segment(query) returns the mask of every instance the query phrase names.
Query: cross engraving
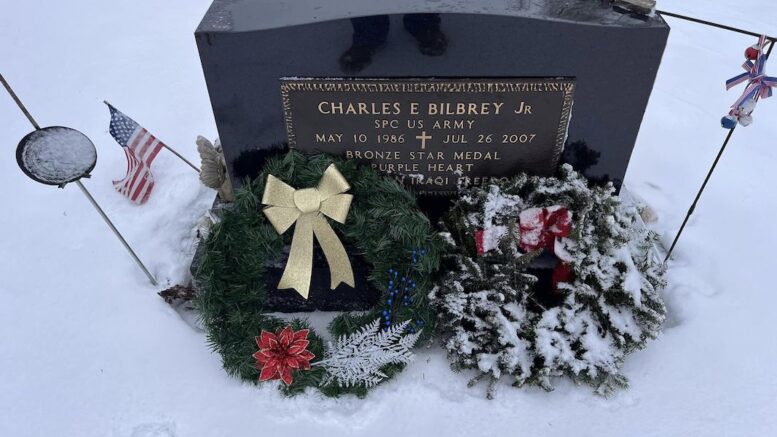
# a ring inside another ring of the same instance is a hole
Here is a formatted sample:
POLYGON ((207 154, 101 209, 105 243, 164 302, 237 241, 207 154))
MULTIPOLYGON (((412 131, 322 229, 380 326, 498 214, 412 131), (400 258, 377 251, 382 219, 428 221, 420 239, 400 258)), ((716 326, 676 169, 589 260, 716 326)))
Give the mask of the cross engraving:
POLYGON ((415 138, 421 140, 421 149, 424 150, 426 146, 426 141, 432 139, 432 136, 427 134, 425 131, 422 131, 421 135, 416 136, 415 138))

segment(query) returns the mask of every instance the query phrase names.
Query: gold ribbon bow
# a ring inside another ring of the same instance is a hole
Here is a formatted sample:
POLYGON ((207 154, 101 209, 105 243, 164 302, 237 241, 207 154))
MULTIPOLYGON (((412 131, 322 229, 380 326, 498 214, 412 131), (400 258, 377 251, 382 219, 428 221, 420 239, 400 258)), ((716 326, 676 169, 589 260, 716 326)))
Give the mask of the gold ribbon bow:
POLYGON ((278 289, 293 288, 307 300, 311 280, 314 236, 319 242, 330 268, 331 284, 330 288, 334 289, 342 282, 354 288, 354 278, 352 268, 344 247, 324 216, 327 216, 340 223, 345 222, 353 196, 345 193, 351 187, 343 176, 332 163, 324 173, 316 188, 295 189, 272 175, 268 176, 261 204, 269 206, 262 211, 278 233, 282 234, 296 223, 288 260, 282 277, 278 285, 278 289))

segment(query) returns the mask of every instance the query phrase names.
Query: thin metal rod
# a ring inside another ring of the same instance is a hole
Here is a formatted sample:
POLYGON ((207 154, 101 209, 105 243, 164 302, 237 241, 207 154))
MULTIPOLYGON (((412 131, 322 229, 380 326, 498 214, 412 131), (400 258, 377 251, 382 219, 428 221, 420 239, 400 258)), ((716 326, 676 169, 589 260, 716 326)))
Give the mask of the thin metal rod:
MULTIPOLYGON (((75 182, 82 192, 88 199, 92 205, 98 212, 127 250, 138 265, 143 271, 154 286, 158 285, 157 281, 140 260, 133 250, 101 208, 93 197, 80 180, 76 180, 75 182)), ((5 88, 14 100, 36 130, 40 130, 40 127, 5 80, 0 73, 0 80, 3 84, 5 88)))
POLYGON ((100 215, 116 236, 120 240, 137 264, 143 271, 154 286, 158 285, 156 280, 141 261, 127 242, 89 192, 80 180, 74 181, 100 215))
POLYGON ((23 104, 16 94, 5 79, 1 73, 0 76, 0 80, 7 91, 12 98, 36 130, 40 130, 40 127, 23 104))
POLYGON ((170 147, 163 143, 160 143, 163 147, 167 149, 182 160, 192 168, 199 173, 200 173, 200 169, 194 165, 184 157, 176 151, 170 147))
MULTIPOLYGON (((664 260, 665 265, 667 263, 690 217, 693 213, 700 198, 719 161, 733 134, 736 127, 735 125, 729 132, 724 141, 706 177, 691 206, 688 211, 686 216, 678 232, 675 237, 671 246, 664 260)), ((767 59, 770 55, 775 44, 775 40, 772 40, 767 51, 766 55, 767 59)), ((761 36, 756 34, 756 36, 761 36)))
MULTIPOLYGON (((187 164, 197 172, 200 173, 200 169, 194 165, 183 156, 175 150, 164 143, 160 142, 161 145, 165 148, 171 152, 187 164)), ((105 100, 103 102, 110 107, 112 107, 112 105, 105 100)))
POLYGON ((699 200, 725 149, 736 128, 735 126, 729 132, 712 165, 707 174, 705 179, 694 200, 688 211, 686 216, 678 232, 675 237, 671 246, 664 260, 664 264, 668 261, 690 217, 693 213, 699 200))
MULTIPOLYGON (((661 10, 657 10, 656 12, 662 15, 680 19, 726 30, 742 34, 758 37, 762 36, 762 34, 738 28, 726 25, 691 17, 661 10)), ((767 39, 773 42, 777 40, 777 38, 767 36, 767 39)))

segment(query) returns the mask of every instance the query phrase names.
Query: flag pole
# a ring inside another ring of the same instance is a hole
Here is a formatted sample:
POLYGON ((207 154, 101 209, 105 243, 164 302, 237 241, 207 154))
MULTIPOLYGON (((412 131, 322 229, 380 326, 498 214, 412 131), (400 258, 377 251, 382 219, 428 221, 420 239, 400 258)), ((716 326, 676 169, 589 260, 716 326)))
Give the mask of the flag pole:
MULTIPOLYGON (((75 182, 82 192, 87 198, 116 236, 121 242, 130 254, 137 264, 143 271, 153 285, 157 286, 158 284, 156 280, 141 261, 127 242, 93 197, 80 180, 76 180, 75 182)), ((40 130, 41 128, 31 115, 8 83, 0 73, 0 81, 16 103, 19 108, 24 114, 36 130, 40 130)))
MULTIPOLYGON (((161 145, 183 161, 193 169, 197 172, 200 173, 200 169, 193 164, 183 156, 175 150, 164 143, 165 142, 160 142, 161 145)), ((112 105, 105 100, 102 101, 107 105, 112 106, 112 105)))
POLYGON ((198 173, 200 173, 200 169, 194 165, 184 157, 176 151, 164 143, 161 143, 161 145, 182 160, 198 173))

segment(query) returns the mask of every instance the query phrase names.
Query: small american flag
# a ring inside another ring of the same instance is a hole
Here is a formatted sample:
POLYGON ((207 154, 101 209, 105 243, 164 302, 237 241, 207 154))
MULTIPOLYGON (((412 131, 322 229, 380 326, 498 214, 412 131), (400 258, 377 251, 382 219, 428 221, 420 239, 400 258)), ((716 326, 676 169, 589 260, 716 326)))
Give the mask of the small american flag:
POLYGON ((150 166, 164 144, 133 120, 106 102, 109 108, 111 116, 109 128, 110 133, 124 150, 127 160, 127 172, 125 178, 113 182, 115 189, 135 203, 142 204, 147 201, 154 187, 154 181, 150 166))

